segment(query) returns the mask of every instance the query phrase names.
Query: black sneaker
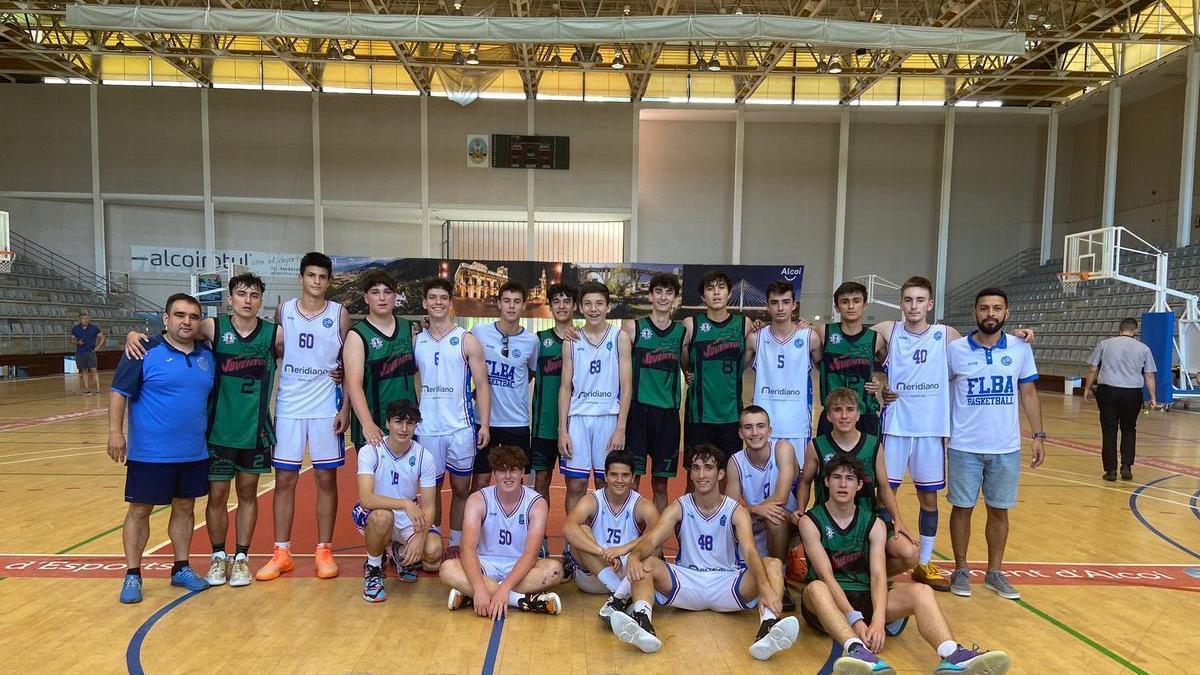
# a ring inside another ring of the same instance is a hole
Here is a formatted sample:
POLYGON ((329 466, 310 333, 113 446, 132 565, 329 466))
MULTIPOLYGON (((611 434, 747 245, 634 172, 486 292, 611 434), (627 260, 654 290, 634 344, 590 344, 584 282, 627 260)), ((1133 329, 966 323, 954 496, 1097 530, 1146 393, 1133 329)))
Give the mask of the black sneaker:
POLYGON ((782 597, 782 609, 786 612, 794 612, 796 608, 795 602, 788 590, 784 589, 782 597))
POLYGON ((526 612, 556 615, 560 613, 562 608, 561 601, 558 595, 552 592, 547 593, 527 594, 518 601, 518 609, 526 612))
POLYGON ((795 642, 799 634, 799 621, 795 616, 769 619, 761 622, 755 641, 749 648, 751 655, 758 660, 766 660, 775 654, 791 647, 795 642))
POLYGON ((1113 482, 1111 481, 1116 481, 1117 477, 1116 471, 1106 471, 1103 475, 1103 480, 1113 482))
POLYGON ((625 612, 631 603, 631 599, 625 599, 619 598, 614 595, 610 595, 608 599, 600 609, 598 615, 602 621, 609 623, 613 612, 625 612))
POLYGON ((1132 480, 1133 477, 1132 474, 1131 466, 1122 466, 1120 471, 1120 475, 1121 479, 1126 480, 1132 480))
POLYGON ((636 611, 631 614, 624 612, 613 612, 610 625, 615 635, 622 641, 633 645, 645 653, 653 653, 661 650, 662 642, 657 637, 648 615, 643 611, 636 611))
POLYGON ((577 568, 577 566, 569 550, 569 549, 563 552, 561 560, 563 571, 563 581, 568 581, 573 579, 577 568))

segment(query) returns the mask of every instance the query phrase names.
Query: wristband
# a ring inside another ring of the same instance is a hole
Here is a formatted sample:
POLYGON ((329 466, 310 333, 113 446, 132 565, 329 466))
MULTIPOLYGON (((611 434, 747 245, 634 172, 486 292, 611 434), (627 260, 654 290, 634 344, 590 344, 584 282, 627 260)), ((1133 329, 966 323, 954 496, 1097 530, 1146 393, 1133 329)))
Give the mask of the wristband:
POLYGON ((854 610, 845 614, 846 618, 849 624, 852 626, 859 621, 864 621, 864 616, 862 612, 854 610))
POLYGON ((1035 439, 1046 439, 1047 437, 1046 433, 1044 432, 1034 432, 1031 436, 1035 439))

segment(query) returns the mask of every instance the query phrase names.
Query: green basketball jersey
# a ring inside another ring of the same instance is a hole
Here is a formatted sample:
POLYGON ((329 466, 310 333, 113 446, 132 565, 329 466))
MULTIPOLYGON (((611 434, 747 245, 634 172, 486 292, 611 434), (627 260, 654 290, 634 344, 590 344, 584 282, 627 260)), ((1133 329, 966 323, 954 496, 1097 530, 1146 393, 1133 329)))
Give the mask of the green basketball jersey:
POLYGON ((556 334, 553 328, 536 332, 540 343, 537 368, 535 373, 531 423, 533 437, 543 439, 558 439, 558 397, 562 376, 563 352, 563 339, 556 334))
POLYGON ((842 333, 840 323, 830 323, 825 326, 825 338, 820 368, 820 387, 822 405, 831 390, 841 387, 850 388, 860 395, 859 413, 877 413, 880 407, 877 398, 866 393, 865 384, 871 380, 875 359, 876 332, 871 328, 866 328, 855 336, 842 333))
POLYGON ((207 440, 210 444, 239 449, 269 448, 274 446, 275 440, 269 408, 276 366, 274 348, 277 325, 260 319, 253 331, 245 337, 241 336, 228 316, 218 316, 215 323, 213 350, 217 373, 210 398, 207 440))
POLYGON ((856 500, 859 506, 872 512, 876 510, 877 488, 876 462, 879 445, 879 438, 873 435, 862 433, 856 446, 848 451, 842 450, 829 434, 818 435, 813 440, 817 456, 818 468, 817 475, 813 482, 814 504, 823 504, 828 500, 829 496, 823 477, 826 463, 836 455, 852 457, 862 462, 865 468, 865 474, 862 487, 856 500))
MULTIPOLYGON (((870 564, 869 535, 876 518, 874 511, 857 505, 853 518, 846 528, 839 527, 825 506, 822 502, 806 513, 819 530, 822 545, 831 563, 834 577, 844 591, 870 591, 870 564)), ((809 565, 806 581, 815 581, 817 577, 814 567, 809 565)))
POLYGON ((689 359, 694 378, 687 394, 686 422, 724 424, 737 422, 741 410, 742 364, 745 348, 745 316, 733 313, 724 321, 719 323, 712 320, 704 313, 694 317, 694 330, 689 348, 689 359))
MULTIPOLYGON (((365 319, 356 322, 350 329, 360 336, 364 345, 365 363, 363 374, 363 388, 368 407, 377 426, 386 433, 386 408, 391 401, 402 399, 417 402, 414 378, 417 371, 413 348, 412 331, 412 322, 397 316, 394 334, 390 338, 365 319)), ((356 447, 361 447, 365 442, 360 421, 355 417, 352 421, 351 429, 352 439, 356 447)))
POLYGON ((633 378, 634 400, 644 405, 677 411, 680 405, 680 357, 682 352, 685 330, 681 322, 671 322, 667 329, 661 331, 648 317, 636 320, 633 347, 633 378))

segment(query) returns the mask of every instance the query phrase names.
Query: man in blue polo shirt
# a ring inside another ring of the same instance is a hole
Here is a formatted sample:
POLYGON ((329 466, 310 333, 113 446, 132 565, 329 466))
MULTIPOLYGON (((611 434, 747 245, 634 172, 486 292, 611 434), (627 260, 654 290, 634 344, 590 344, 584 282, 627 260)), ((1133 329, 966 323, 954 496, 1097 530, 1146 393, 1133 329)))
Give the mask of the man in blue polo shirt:
POLYGON ((114 375, 110 399, 108 453, 114 461, 125 463, 127 469, 125 500, 129 505, 123 527, 123 542, 128 568, 120 595, 122 604, 142 601, 140 561, 149 537, 149 517, 155 505, 172 505, 168 532, 175 554, 170 584, 198 592, 208 587, 207 582, 189 568, 188 557, 194 526, 194 499, 208 493, 207 401, 214 382, 215 364, 211 349, 196 341, 202 310, 196 299, 186 294, 173 294, 167 301, 164 316, 165 333, 151 341, 142 360, 133 360, 123 356, 114 375), (127 408, 129 420, 128 445, 123 431, 127 408))
POLYGON ((75 357, 81 388, 81 395, 99 395, 100 391, 96 351, 99 345, 103 343, 105 336, 102 330, 96 325, 91 323, 87 312, 81 311, 79 315, 79 323, 72 327, 70 342, 76 346, 75 357), (89 389, 89 375, 93 382, 93 388, 89 389))
POLYGON ((1003 597, 1015 600, 1021 597, 1002 574, 1001 567, 1008 534, 1008 510, 1015 508, 1020 468, 1021 436, 1018 401, 1033 432, 1031 468, 1037 468, 1044 459, 1043 441, 1045 437, 1035 383, 1038 376, 1031 347, 1026 342, 1002 331, 1008 312, 1008 297, 1002 289, 988 287, 977 294, 974 311, 978 330, 951 342, 947 349, 951 390, 951 433, 948 448, 948 500, 952 506, 950 528, 956 568, 951 577, 951 592, 960 596, 971 596, 967 556, 973 510, 982 489, 987 512, 985 535, 988 547, 988 563, 983 585, 1003 597))

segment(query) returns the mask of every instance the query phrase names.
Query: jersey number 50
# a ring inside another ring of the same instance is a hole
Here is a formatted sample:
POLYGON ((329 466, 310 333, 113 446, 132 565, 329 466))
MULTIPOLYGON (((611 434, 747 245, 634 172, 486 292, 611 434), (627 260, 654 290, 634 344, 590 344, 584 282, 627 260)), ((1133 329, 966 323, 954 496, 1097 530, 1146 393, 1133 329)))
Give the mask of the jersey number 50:
POLYGON ((503 546, 507 546, 512 544, 512 534, 509 530, 501 529, 498 536, 498 543, 503 546))

